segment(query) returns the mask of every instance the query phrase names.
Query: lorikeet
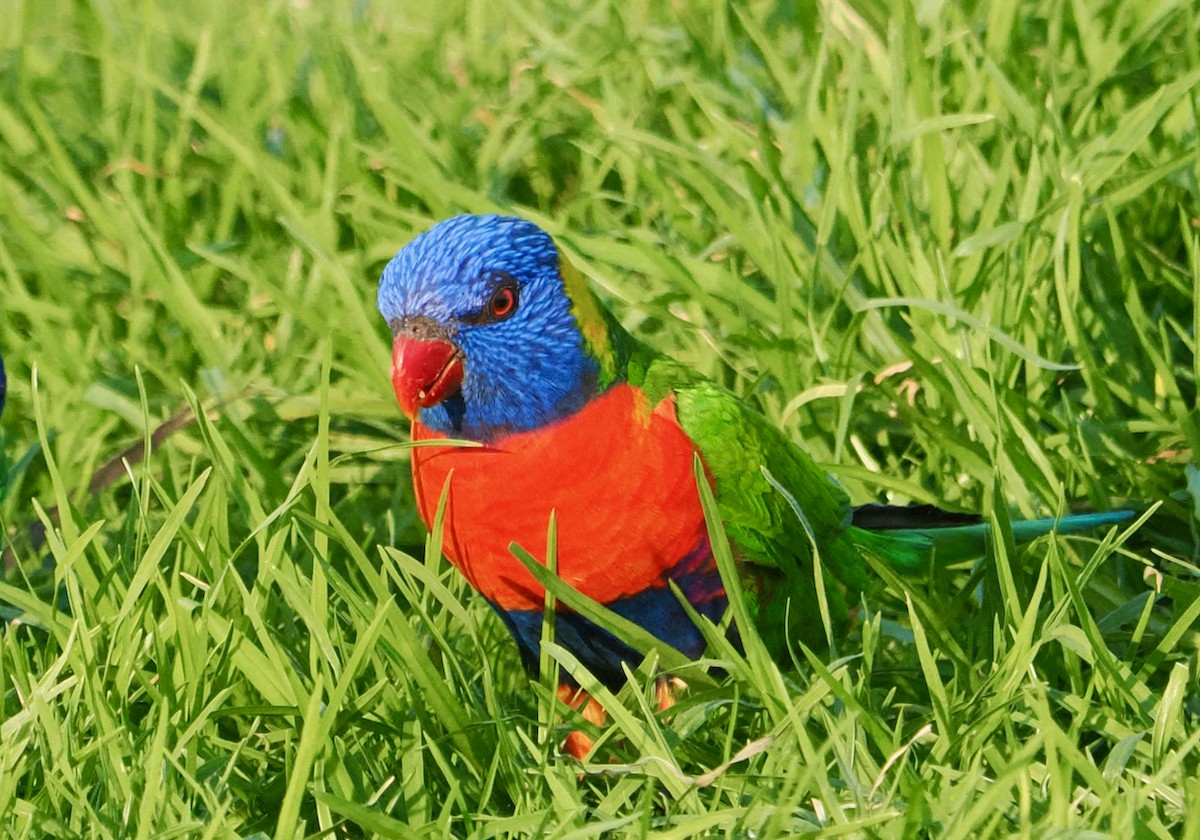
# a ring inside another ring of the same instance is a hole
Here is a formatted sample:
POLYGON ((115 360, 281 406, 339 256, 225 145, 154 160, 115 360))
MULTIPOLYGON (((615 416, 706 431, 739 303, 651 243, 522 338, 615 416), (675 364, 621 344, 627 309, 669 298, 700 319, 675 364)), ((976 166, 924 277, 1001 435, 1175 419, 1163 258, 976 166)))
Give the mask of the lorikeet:
MULTIPOLYGON (((467 439, 483 446, 420 446, 411 453, 419 516, 430 526, 448 482, 443 551, 493 607, 512 633, 528 668, 538 663, 544 590, 509 550, 512 541, 542 559, 551 512, 557 517, 557 573, 576 589, 694 658, 704 652, 704 639, 668 585, 673 582, 699 614, 718 622, 728 605, 715 565, 692 466, 698 453, 731 542, 755 623, 769 646, 782 653, 788 636, 814 643, 822 637, 813 572, 812 541, 784 494, 770 484, 763 466, 797 503, 820 551, 832 610, 841 612, 870 582, 865 552, 902 571, 918 569, 934 555, 982 547, 986 526, 931 509, 852 508, 844 491, 782 432, 732 394, 695 372, 633 339, 601 304, 544 231, 519 217, 462 215, 440 223, 411 241, 385 266, 378 292, 378 307, 394 335, 392 378, 397 400, 412 422, 413 440, 467 439)), ((641 661, 629 647, 579 614, 558 610, 555 637, 599 679, 615 688, 625 682, 621 664, 641 661)), ((1017 537, 1094 527, 1125 518, 1123 511, 1017 524, 1017 537)), ((573 736, 566 748, 577 755, 587 751, 588 740, 573 736)), ((575 685, 565 684, 559 694, 578 707, 575 685)))

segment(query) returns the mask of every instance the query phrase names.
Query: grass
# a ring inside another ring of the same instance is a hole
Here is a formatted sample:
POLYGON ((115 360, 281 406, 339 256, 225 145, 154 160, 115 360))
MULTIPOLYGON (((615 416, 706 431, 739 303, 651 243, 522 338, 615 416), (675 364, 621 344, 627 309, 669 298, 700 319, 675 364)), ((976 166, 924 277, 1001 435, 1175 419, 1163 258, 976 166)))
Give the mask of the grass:
POLYGON ((1197 291, 1200 286, 1200 40, 1187 2, 751 3, 713 9, 648 3, 384 2, 155 4, 10 0, 0 10, 0 340, 9 369, 0 524, 12 549, 0 586, 0 813, 6 837, 566 836, 1200 837, 1197 538, 1197 291), (403 424, 387 387, 388 341, 372 300, 382 263, 415 232, 456 211, 517 211, 549 227, 632 330, 743 395, 835 472, 857 500, 888 499, 983 511, 995 521, 1126 503, 1153 515, 1126 528, 1017 548, 1001 540, 980 570, 886 582, 830 658, 802 651, 784 668, 713 640, 726 675, 710 674, 667 718, 653 713, 647 662, 610 706, 615 720, 586 770, 556 754, 563 732, 546 682, 527 679, 499 622, 443 561, 414 516, 403 424), (97 468, 134 443, 152 444, 146 460, 115 465, 105 486, 88 489, 97 468), (162 441, 151 433, 187 406, 201 419, 162 441))

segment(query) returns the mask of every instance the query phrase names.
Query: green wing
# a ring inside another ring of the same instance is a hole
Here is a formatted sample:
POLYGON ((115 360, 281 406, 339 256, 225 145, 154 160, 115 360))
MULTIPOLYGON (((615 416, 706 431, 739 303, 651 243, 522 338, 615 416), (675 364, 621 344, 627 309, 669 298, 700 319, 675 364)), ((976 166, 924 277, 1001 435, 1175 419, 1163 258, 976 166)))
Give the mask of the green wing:
POLYGON ((848 496, 816 463, 764 417, 744 405, 738 397, 678 363, 638 347, 629 357, 629 381, 645 390, 652 404, 673 394, 680 425, 696 445, 714 481, 717 504, 737 556, 743 585, 764 641, 780 655, 786 635, 816 646, 824 642, 823 624, 819 613, 812 547, 816 544, 832 620, 837 625, 847 620, 846 596, 854 600, 870 581, 867 565, 854 542, 850 522, 852 511, 848 496), (772 486, 763 467, 787 494, 772 486), (792 507, 793 500, 803 519, 792 507))

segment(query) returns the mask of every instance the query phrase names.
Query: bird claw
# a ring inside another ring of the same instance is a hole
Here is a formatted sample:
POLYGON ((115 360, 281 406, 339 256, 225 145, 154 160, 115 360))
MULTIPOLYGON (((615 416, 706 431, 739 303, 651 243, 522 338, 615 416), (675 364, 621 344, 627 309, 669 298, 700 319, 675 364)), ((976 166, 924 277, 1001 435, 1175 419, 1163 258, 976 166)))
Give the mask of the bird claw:
MULTIPOLYGON (((572 709, 578 711, 585 720, 597 726, 603 726, 607 719, 607 714, 601 705, 580 688, 568 685, 560 685, 558 689, 558 699, 572 709)), ((595 740, 580 730, 574 730, 567 737, 562 748, 564 752, 581 761, 590 753, 595 744, 595 740)))
MULTIPOLYGON (((598 727, 603 726, 607 720, 607 713, 601 705, 581 689, 568 685, 560 685, 558 689, 558 699, 572 709, 578 711, 585 720, 598 727)), ((663 712, 675 705, 688 685, 678 677, 664 676, 657 679, 655 688, 658 712, 663 712)), ((567 737, 562 746, 563 752, 583 761, 595 746, 595 740, 581 730, 573 730, 567 737)))

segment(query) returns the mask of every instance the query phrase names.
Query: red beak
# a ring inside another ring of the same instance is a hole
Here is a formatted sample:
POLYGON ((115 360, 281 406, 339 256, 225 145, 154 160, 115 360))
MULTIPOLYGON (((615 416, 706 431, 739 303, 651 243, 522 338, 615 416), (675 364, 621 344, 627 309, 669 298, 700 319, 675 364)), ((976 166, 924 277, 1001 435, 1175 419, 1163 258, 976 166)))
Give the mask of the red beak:
POLYGON ((463 358, 461 352, 450 342, 438 339, 419 339, 402 333, 395 338, 393 350, 392 381, 399 405, 410 418, 415 418, 420 409, 436 405, 459 391, 463 377, 463 358))

